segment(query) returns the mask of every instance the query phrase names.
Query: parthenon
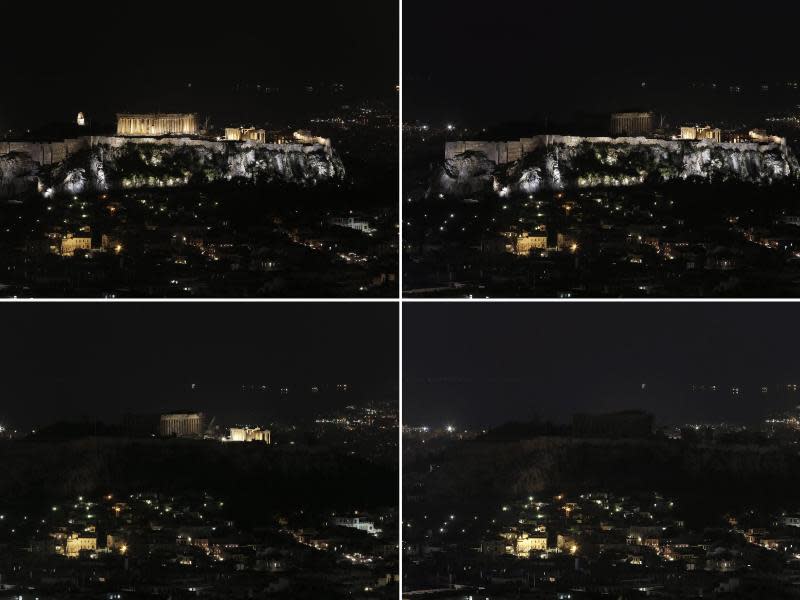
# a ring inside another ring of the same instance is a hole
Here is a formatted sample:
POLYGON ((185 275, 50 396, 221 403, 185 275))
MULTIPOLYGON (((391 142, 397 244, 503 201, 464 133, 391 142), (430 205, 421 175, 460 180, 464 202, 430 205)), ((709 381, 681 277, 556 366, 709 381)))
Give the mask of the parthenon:
POLYGON ((176 135, 194 135, 198 134, 197 115, 193 113, 179 114, 117 114, 117 136, 151 136, 176 135))
POLYGON ((615 136, 646 136, 652 134, 654 127, 654 114, 651 112, 628 112, 624 113, 615 113, 611 115, 611 133, 615 136))
POLYGON ((160 417, 159 434, 162 436, 193 437, 201 437, 205 430, 205 415, 202 413, 175 413, 171 414, 162 414, 160 417))

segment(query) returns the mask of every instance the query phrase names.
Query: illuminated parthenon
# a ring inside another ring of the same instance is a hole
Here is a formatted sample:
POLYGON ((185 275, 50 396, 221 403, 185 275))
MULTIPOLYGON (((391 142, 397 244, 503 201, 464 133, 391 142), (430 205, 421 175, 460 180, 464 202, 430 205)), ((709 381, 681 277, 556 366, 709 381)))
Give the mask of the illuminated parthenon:
POLYGON ((165 437, 173 436, 182 437, 201 437, 205 431, 205 415, 202 413, 173 413, 160 415, 159 434, 165 437))
POLYGON ((117 114, 117 136, 152 136, 175 135, 196 135, 198 132, 197 115, 193 113, 180 114, 117 114))
POLYGON ((651 134, 654 128, 654 114, 651 112, 628 112, 624 113, 615 113, 611 115, 611 133, 615 136, 645 136, 651 134))

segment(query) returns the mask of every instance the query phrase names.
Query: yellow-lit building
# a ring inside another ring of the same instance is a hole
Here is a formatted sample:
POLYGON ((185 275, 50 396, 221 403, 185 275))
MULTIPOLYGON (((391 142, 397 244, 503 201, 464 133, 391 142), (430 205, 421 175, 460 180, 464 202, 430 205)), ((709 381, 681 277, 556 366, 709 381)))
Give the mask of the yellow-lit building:
POLYGON ((509 241, 506 245, 506 250, 517 255, 524 256, 528 255, 534 250, 543 250, 547 249, 547 233, 543 231, 535 231, 533 232, 524 232, 520 233, 512 232, 507 232, 503 234, 509 241))
POLYGON ((70 558, 75 558, 79 557, 81 551, 96 551, 97 547, 97 539, 93 536, 84 536, 77 533, 72 533, 66 540, 65 555, 70 558))
POLYGON ((259 428, 241 427, 230 428, 229 441, 236 442, 262 442, 267 444, 271 444, 271 434, 269 430, 264 430, 259 428))
POLYGON ((225 140, 230 141, 251 141, 265 143, 266 141, 266 131, 262 129, 238 127, 239 128, 225 128, 225 140))
POLYGON ((515 544, 515 554, 519 557, 528 557, 530 553, 534 551, 539 552, 546 552, 548 548, 547 540, 547 536, 543 534, 535 535, 530 535, 525 533, 517 537, 515 544))
POLYGON ((692 140, 696 139, 696 132, 697 128, 694 126, 681 126, 680 131, 680 135, 681 139, 688 140, 692 140))
POLYGON ((548 548, 547 536, 545 532, 541 531, 531 534, 526 532, 520 533, 516 531, 502 532, 501 536, 505 541, 506 553, 525 558, 529 557, 530 553, 534 551, 539 552, 546 552, 548 548))
POLYGON ((704 140, 710 140, 719 143, 721 142, 721 130, 718 128, 712 128, 707 126, 702 128, 698 129, 697 134, 697 139, 704 140))
POLYGON ((122 113, 117 115, 117 136, 154 136, 177 135, 195 135, 199 132, 197 115, 193 113, 170 113, 136 114, 122 113))
POLYGON ((696 126, 681 126, 681 139, 688 140, 710 140, 720 143, 722 134, 720 128, 713 128, 709 126, 700 127, 696 126))
POLYGON ((61 239, 59 248, 61 256, 74 256, 75 251, 80 250, 91 250, 92 244, 92 236, 67 234, 61 239))

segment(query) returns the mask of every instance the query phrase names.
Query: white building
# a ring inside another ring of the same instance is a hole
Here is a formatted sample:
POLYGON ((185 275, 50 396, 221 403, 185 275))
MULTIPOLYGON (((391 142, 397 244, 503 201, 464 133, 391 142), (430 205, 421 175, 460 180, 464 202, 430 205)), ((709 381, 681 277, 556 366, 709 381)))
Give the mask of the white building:
POLYGON ((800 527, 800 515, 786 515, 783 520, 784 525, 789 526, 796 527, 800 527))
POLYGON ((379 535, 382 531, 382 529, 376 527, 373 521, 369 518, 354 516, 356 517, 335 517, 333 523, 337 526, 353 528, 367 533, 374 536, 379 535))
POLYGON ((337 217, 329 219, 329 224, 340 227, 344 227, 352 229, 368 235, 378 231, 370 225, 369 221, 350 216, 350 217, 339 218, 337 217))

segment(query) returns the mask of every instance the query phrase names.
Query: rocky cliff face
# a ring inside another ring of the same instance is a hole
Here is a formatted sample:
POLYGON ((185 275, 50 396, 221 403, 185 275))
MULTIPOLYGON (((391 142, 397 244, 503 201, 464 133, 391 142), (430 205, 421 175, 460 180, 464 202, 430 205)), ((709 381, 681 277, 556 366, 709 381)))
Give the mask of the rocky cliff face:
POLYGON ((497 165, 482 153, 469 151, 459 155, 453 159, 447 160, 438 174, 437 179, 434 183, 434 189, 461 196, 477 193, 491 189, 497 165))
POLYGON ((541 437, 517 442, 477 442, 460 444, 439 456, 418 460, 404 468, 404 476, 424 482, 430 499, 477 498, 494 501, 557 490, 573 492, 595 489, 626 491, 654 489, 673 493, 689 489, 713 490, 720 493, 733 492, 740 493, 743 485, 765 494, 770 490, 780 490, 787 496, 800 497, 800 486, 793 475, 800 466, 800 458, 789 449, 740 445, 692 445, 664 440, 620 440, 578 439, 566 437, 541 437), (428 465, 434 461, 438 468, 431 472, 428 465))
POLYGON ((505 165, 496 165, 480 152, 466 152, 448 159, 434 179, 433 192, 457 195, 493 191, 502 195, 574 188, 619 187, 684 180, 713 181, 736 181, 764 185, 799 178, 800 164, 786 144, 764 144, 746 143, 738 144, 635 139, 617 140, 610 138, 564 138, 526 154, 521 160, 505 165))
POLYGON ((5 197, 11 197, 15 195, 36 189, 37 179, 37 165, 28 155, 19 153, 11 153, 4 155, 0 155, 0 198, 5 197))
MULTIPOLYGON (((190 144, 173 143, 150 143, 139 141, 116 145, 100 143, 76 152, 60 163, 38 168, 38 176, 45 194, 96 192, 122 188, 167 187, 235 180, 256 183, 280 182, 308 186, 344 178, 345 171, 340 159, 326 147, 290 144, 283 148, 277 145, 237 144, 210 141, 190 144)), ((12 167, 0 168, 0 188, 19 191, 27 163, 24 159, 15 159, 12 167)), ((0 166, 4 158, 9 163, 8 156, 0 157, 0 166)))

